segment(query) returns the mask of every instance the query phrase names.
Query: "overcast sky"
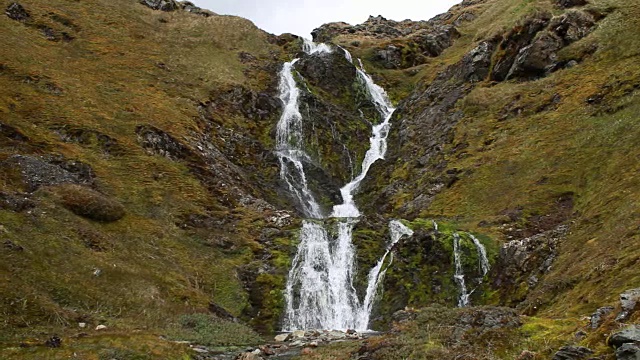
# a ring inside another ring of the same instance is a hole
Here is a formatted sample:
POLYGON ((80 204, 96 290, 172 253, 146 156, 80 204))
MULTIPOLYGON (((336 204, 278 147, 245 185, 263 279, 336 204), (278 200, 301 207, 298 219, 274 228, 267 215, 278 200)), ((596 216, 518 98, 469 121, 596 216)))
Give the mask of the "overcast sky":
POLYGON ((343 21, 354 25, 364 22, 370 14, 374 16, 381 15, 388 19, 400 21, 405 19, 418 20, 427 20, 438 14, 445 12, 452 6, 462 0, 192 0, 197 6, 214 11, 219 14, 237 15, 250 19, 259 27, 266 31, 277 35, 288 32, 305 37, 310 38, 310 32, 324 23, 343 21))

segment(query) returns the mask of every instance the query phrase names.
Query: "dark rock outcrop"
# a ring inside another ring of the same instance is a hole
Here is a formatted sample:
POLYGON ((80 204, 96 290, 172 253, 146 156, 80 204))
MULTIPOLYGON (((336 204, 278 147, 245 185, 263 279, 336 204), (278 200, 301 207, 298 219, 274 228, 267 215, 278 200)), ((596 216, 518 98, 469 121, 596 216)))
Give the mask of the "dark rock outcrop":
POLYGON ((580 6, 583 6, 587 4, 587 0, 555 0, 556 7, 557 6, 561 8, 568 8, 580 6))
POLYGON ((309 84, 320 88, 338 99, 348 97, 353 90, 354 84, 357 80, 355 67, 345 59, 344 55, 339 51, 334 51, 329 54, 323 53, 306 56, 296 63, 295 67, 309 84))
POLYGON ((44 157, 40 158, 31 156, 19 155, 15 155, 0 163, 0 168, 4 168, 6 172, 17 171, 27 192, 32 192, 43 186, 49 186, 67 183, 76 184, 92 185, 94 181, 95 175, 90 166, 78 161, 69 160, 58 157, 44 157))
MULTIPOLYGON (((524 20, 522 25, 515 27, 506 34, 500 45, 502 51, 492 71, 492 79, 499 81, 516 78, 525 79, 534 79, 542 77, 567 65, 569 61, 562 63, 558 60, 558 52, 563 48, 585 37, 592 32, 596 24, 595 18, 589 13, 578 10, 570 10, 551 19, 549 13, 540 13, 524 20)), ((574 59, 570 66, 575 66, 579 59, 574 59)))
POLYGON ((540 277, 548 272, 557 256, 558 246, 568 231, 568 227, 563 225, 553 230, 538 234, 528 238, 510 241, 502 246, 499 256, 492 272, 493 287, 500 290, 503 305, 514 305, 523 300, 528 290, 536 286, 540 277))
POLYGON ((198 7, 193 3, 189 1, 180 2, 173 0, 140 0, 139 2, 144 5, 154 10, 169 12, 181 10, 197 15, 207 17, 211 16, 216 15, 215 13, 198 7))
MULTIPOLYGON (((390 40, 390 43, 383 44, 374 50, 372 61, 387 69, 404 69, 425 63, 427 58, 439 56, 444 50, 451 46, 460 35, 454 25, 441 23, 437 21, 417 21, 405 20, 400 22, 388 20, 381 16, 375 17, 371 16, 365 23, 353 26, 345 23, 332 23, 323 25, 312 32, 315 41, 322 42, 329 42, 338 35, 351 35, 359 37, 368 37, 376 39, 390 40)), ((467 13, 466 19, 473 17, 473 13, 467 13)))
POLYGON ((390 69, 403 69, 419 65, 425 63, 427 58, 440 56, 443 51, 453 45, 454 41, 461 35, 453 25, 434 25, 434 26, 420 31, 410 35, 397 42, 376 49, 372 60, 382 65, 382 67, 390 69))
POLYGON ((492 70, 491 77, 492 80, 501 81, 506 79, 520 50, 527 45, 533 40, 537 33, 544 29, 548 24, 552 15, 545 13, 539 13, 534 16, 529 17, 522 21, 522 25, 514 27, 504 36, 499 46, 500 54, 492 70))
POLYGON ((188 1, 185 1, 181 3, 181 5, 183 10, 193 14, 199 15, 205 17, 209 17, 215 15, 215 13, 205 9, 203 9, 188 1))
POLYGON ((604 318, 612 312, 613 312, 614 308, 610 306, 606 306, 608 307, 603 307, 598 309, 591 315, 590 320, 590 327, 593 329, 597 329, 601 325, 604 320, 604 318))
POLYGON ((178 2, 173 0, 140 0, 140 3, 154 10, 159 10, 168 12, 177 10, 181 7, 178 2))
POLYGON ((619 332, 612 334, 607 340, 607 345, 617 348, 621 347, 623 344, 632 343, 640 343, 640 325, 633 325, 626 328, 619 332))
POLYGON ((16 212, 20 212, 25 211, 31 209, 35 207, 36 203, 31 199, 29 194, 11 193, 0 192, 0 209, 5 209, 16 212))
POLYGON ((636 360, 640 359, 640 345, 637 343, 626 343, 616 349, 616 360, 636 360))
POLYGON ((9 18, 18 21, 24 21, 30 18, 30 15, 22 5, 16 2, 13 2, 6 8, 5 13, 9 18))
POLYGON ((106 155, 115 155, 113 156, 123 155, 127 152, 124 146, 119 143, 117 139, 96 130, 88 129, 79 127, 61 126, 56 126, 53 129, 60 137, 64 142, 72 143, 76 143, 86 147, 96 147, 100 149, 100 151, 106 155))
POLYGON ((592 354, 593 354, 593 350, 585 347, 575 346, 566 346, 561 348, 558 352, 556 352, 552 360, 580 360, 585 359, 592 354))

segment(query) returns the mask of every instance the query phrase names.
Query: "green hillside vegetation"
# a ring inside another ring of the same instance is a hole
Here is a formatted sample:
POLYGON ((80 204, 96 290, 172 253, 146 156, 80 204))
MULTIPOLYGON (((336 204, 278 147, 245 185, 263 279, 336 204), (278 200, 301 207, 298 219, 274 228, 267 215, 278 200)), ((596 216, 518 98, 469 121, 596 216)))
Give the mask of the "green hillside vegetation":
MULTIPOLYGON (((67 358, 73 351, 84 358, 113 358, 119 351, 177 358, 189 349, 158 339, 180 324, 183 314, 209 314, 210 302, 239 318, 250 304, 240 276, 240 267, 251 263, 264 246, 256 241, 275 210, 254 200, 252 206, 238 206, 243 197, 274 193, 272 183, 278 163, 261 161, 261 149, 247 155, 251 149, 268 147, 275 113, 263 118, 248 119, 223 102, 225 94, 243 91, 251 97, 274 84, 270 65, 279 63, 283 51, 273 43, 275 38, 256 28, 249 20, 227 16, 204 17, 184 12, 157 12, 132 1, 21 1, 30 18, 19 22, 0 15, 2 57, 0 61, 0 306, 0 348, 1 358, 48 357, 67 358), (80 168, 84 175, 77 185, 58 184, 55 175, 75 173, 80 168), (64 350, 54 353, 40 346, 52 335, 63 337, 64 350), (150 144, 143 139, 150 132, 164 142, 150 144), (104 355, 96 350, 113 347, 113 355, 104 355), (214 148, 226 143, 224 157, 214 148), (107 325, 107 331, 94 332, 98 324, 107 325), (207 141, 215 150, 197 148, 207 141), (259 172, 246 171, 259 165, 259 172), (27 157, 16 161, 15 154, 27 157)), ((208 341, 212 344, 257 342, 254 330, 209 315, 209 321, 233 335, 210 332, 208 341)), ((5 10, 11 3, 5 0, 0 5, 5 10)))

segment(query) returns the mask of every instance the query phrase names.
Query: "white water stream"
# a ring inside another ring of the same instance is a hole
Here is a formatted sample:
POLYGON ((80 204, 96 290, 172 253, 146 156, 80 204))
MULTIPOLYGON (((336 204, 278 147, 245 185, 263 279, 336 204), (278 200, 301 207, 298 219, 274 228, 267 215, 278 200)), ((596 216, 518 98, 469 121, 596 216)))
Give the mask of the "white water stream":
MULTIPOLYGON (((307 217, 313 219, 304 221, 300 236, 300 242, 289 273, 286 288, 286 311, 283 330, 290 331, 301 329, 353 329, 362 331, 368 329, 371 312, 381 282, 392 260, 392 254, 385 268, 385 261, 393 246, 404 235, 410 236, 413 232, 398 221, 390 221, 391 242, 386 246, 386 252, 370 272, 365 297, 361 302, 353 284, 355 276, 355 248, 352 242, 352 234, 360 213, 354 201, 354 195, 374 162, 384 158, 387 146, 386 140, 390 126, 389 122, 394 110, 384 90, 375 83, 362 67, 357 68, 358 78, 365 86, 383 121, 373 126, 369 149, 365 154, 360 173, 341 189, 343 204, 335 205, 330 218, 325 217, 309 188, 304 169, 304 161, 311 161, 303 149, 302 120, 298 103, 299 93, 294 76, 294 66, 297 60, 285 63, 280 75, 280 97, 284 108, 277 130, 277 151, 281 166, 281 177, 307 217)), ((305 40, 303 46, 304 51, 322 61, 321 55, 333 52, 330 46, 305 40)), ((346 58, 352 62, 350 54, 346 58)))
POLYGON ((460 237, 458 233, 454 233, 453 236, 454 256, 455 270, 454 279, 457 284, 459 288, 459 292, 458 307, 465 307, 469 305, 469 297, 470 295, 467 290, 465 282, 463 269, 461 259, 462 255, 460 249, 460 237))
MULTIPOLYGON (((455 268, 454 279, 459 289, 458 307, 466 307, 470 305, 470 296, 473 291, 469 292, 467 289, 465 282, 462 264, 462 253, 460 247, 461 236, 457 233, 453 233, 454 258, 455 268)), ((473 235, 469 233, 466 233, 474 244, 478 253, 478 265, 483 277, 490 271, 490 265, 487 256, 486 250, 483 244, 473 235)))

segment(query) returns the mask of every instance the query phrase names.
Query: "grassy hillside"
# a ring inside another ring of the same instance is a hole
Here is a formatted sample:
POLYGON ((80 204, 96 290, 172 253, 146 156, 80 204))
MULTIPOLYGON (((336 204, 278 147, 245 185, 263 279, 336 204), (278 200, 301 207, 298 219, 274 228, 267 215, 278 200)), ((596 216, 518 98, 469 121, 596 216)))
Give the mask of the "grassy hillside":
MULTIPOLYGON (((283 53, 273 37, 256 28, 249 20, 227 16, 200 16, 183 11, 169 12, 155 11, 133 1, 20 1, 30 17, 21 21, 0 15, 0 175, 0 349, 0 358, 48 357, 65 358, 74 352, 86 359, 118 356, 118 348, 130 348, 128 356, 165 353, 162 357, 186 353, 188 347, 159 340, 158 335, 197 331, 184 325, 184 314, 207 313, 210 344, 256 342, 254 330, 221 319, 226 316, 240 317, 250 306, 249 295, 241 278, 243 270, 265 246, 257 241, 271 241, 280 235, 280 246, 290 252, 286 225, 272 223, 281 217, 268 201, 279 204, 274 188, 277 162, 267 156, 276 111, 264 113, 259 94, 275 89, 277 65, 283 53), (56 352, 39 346, 54 334, 63 338, 64 348, 56 352), (100 323, 108 327, 100 333, 93 330, 100 323), (210 303, 225 310, 212 313, 210 303), (267 236, 261 232, 268 227, 276 229, 267 236)), ((270 260, 256 262, 255 267, 272 266, 270 260)), ((3 11, 12 3, 4 0, 0 5, 3 11)))

